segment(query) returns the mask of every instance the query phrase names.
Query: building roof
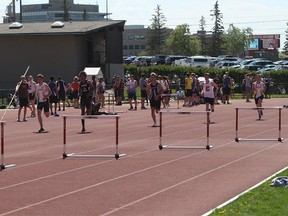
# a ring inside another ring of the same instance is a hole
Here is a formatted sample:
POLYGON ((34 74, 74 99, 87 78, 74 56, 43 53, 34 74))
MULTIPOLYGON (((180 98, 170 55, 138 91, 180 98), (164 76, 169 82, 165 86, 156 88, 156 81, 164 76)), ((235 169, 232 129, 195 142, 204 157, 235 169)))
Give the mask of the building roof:
POLYGON ((42 23, 23 23, 22 27, 18 29, 19 28, 9 28, 10 23, 0 24, 0 36, 15 35, 70 35, 72 34, 77 35, 81 35, 86 34, 90 32, 97 31, 110 26, 119 25, 124 27, 125 21, 123 20, 102 20, 100 21, 90 21, 68 22, 62 22, 65 24, 64 27, 60 28, 53 28, 51 27, 52 23, 48 22, 42 23))

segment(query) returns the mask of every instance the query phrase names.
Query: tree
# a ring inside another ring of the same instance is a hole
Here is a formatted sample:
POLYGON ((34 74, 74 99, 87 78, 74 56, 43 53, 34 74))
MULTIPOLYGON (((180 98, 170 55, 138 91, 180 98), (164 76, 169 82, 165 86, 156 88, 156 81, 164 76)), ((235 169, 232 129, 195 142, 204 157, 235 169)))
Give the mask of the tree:
POLYGON ((219 8, 218 0, 217 0, 215 4, 213 9, 211 10, 212 14, 209 14, 212 16, 212 20, 214 20, 214 26, 212 30, 212 45, 210 53, 210 55, 215 56, 217 56, 221 54, 222 52, 223 39, 224 29, 222 20, 223 16, 219 8))
POLYGON ((200 39, 201 50, 201 54, 204 55, 206 54, 206 48, 207 44, 206 37, 206 29, 205 31, 206 22, 204 16, 201 16, 199 27, 200 27, 200 31, 198 31, 199 36, 200 35, 199 39, 200 39))
MULTIPOLYGON (((286 32, 286 42, 285 40, 283 51, 285 55, 288 55, 288 29, 284 32, 286 32)), ((288 22, 286 23, 287 25, 288 27, 288 22)))
POLYGON ((69 8, 69 4, 68 0, 63 0, 63 12, 64 10, 63 17, 63 21, 70 21, 69 8))
POLYGON ((153 55, 162 53, 164 49, 165 40, 167 36, 167 32, 165 26, 166 19, 162 12, 161 11, 160 5, 157 5, 157 7, 155 10, 155 14, 152 15, 152 19, 151 20, 152 22, 149 30, 147 34, 147 43, 146 45, 147 49, 147 53, 153 55))
POLYGON ((249 42, 254 40, 253 34, 253 30, 250 27, 243 29, 242 30, 236 27, 232 24, 230 24, 226 34, 225 37, 225 43, 224 47, 225 47, 228 54, 235 56, 241 56, 239 55, 243 54, 244 50, 249 44, 251 43, 249 42))
POLYGON ((183 55, 187 56, 194 55, 198 54, 200 50, 200 44, 197 38, 193 36, 191 36, 190 31, 188 24, 184 24, 177 26, 169 35, 166 41, 166 52, 170 54, 177 55, 183 55))

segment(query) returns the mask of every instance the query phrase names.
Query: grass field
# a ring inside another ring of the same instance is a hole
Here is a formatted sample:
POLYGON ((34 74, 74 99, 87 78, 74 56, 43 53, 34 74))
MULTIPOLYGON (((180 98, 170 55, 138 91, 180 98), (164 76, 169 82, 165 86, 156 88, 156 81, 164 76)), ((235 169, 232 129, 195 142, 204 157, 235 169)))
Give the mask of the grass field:
MULTIPOLYGON (((221 216, 225 215, 230 216, 234 215, 249 216, 280 216, 287 215, 288 209, 287 201, 288 199, 288 188, 278 187, 272 187, 270 186, 272 178, 260 186, 239 197, 237 200, 226 206, 220 209, 215 210, 210 216, 221 216)), ((277 175, 278 176, 288 176, 288 170, 287 170, 277 175)))

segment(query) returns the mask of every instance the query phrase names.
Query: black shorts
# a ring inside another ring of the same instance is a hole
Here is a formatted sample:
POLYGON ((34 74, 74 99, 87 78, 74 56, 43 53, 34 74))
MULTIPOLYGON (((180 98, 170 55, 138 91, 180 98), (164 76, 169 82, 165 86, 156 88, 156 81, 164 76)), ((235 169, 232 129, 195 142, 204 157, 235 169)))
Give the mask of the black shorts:
POLYGON ((114 91, 115 97, 122 97, 122 90, 121 89, 117 89, 114 91))
POLYGON ((188 97, 192 97, 192 89, 186 89, 185 92, 185 96, 188 97))
POLYGON ((47 101, 43 102, 38 102, 37 106, 37 110, 40 110, 44 109, 45 114, 47 112, 49 112, 49 102, 47 101))
POLYGON ((58 92, 59 96, 59 101, 62 100, 60 101, 65 101, 66 99, 66 93, 61 91, 58 92))
POLYGON ((56 96, 50 96, 49 98, 49 102, 52 103, 58 103, 58 97, 56 96))
POLYGON ((258 103, 263 101, 264 97, 263 95, 259 96, 261 97, 255 98, 255 103, 257 106, 258 103))
POLYGON ((35 100, 35 93, 29 93, 29 100, 35 100))
POLYGON ((203 100, 206 105, 207 103, 211 105, 214 105, 214 98, 212 98, 204 97, 203 100))
POLYGON ((230 88, 222 88, 223 94, 224 95, 230 95, 230 88))
POLYGON ((19 103, 20 107, 28 107, 28 98, 19 98, 19 103))
POLYGON ((147 91, 145 90, 141 90, 141 96, 142 98, 146 98, 147 96, 147 91))
POLYGON ((134 99, 132 100, 136 100, 136 92, 130 92, 128 93, 128 97, 130 100, 134 99))
POLYGON ((161 104, 161 100, 150 100, 150 106, 151 108, 155 108, 156 110, 160 110, 161 104))
POLYGON ((86 107, 86 109, 91 109, 92 103, 92 98, 89 98, 81 97, 80 104, 81 107, 86 107))

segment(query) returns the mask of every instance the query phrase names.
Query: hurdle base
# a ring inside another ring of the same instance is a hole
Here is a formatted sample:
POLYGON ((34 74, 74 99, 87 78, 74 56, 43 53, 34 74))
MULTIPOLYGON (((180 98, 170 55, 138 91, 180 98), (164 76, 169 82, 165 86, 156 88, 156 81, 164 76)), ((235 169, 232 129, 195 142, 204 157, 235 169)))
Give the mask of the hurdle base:
POLYGON ((239 138, 235 138, 235 142, 239 142, 238 143, 242 141, 243 143, 243 141, 254 142, 260 141, 264 142, 263 141, 267 142, 271 142, 275 141, 282 142, 284 141, 284 138, 270 139, 249 139, 239 138))
POLYGON ((63 159, 65 159, 69 157, 74 158, 115 158, 117 160, 122 157, 126 156, 126 154, 119 154, 117 153, 113 155, 78 155, 74 153, 69 154, 63 153, 63 159))
POLYGON ((200 146, 173 146, 163 145, 159 145, 159 149, 161 150, 166 149, 205 149, 209 150, 214 147, 212 145, 200 146))
POLYGON ((3 169, 15 168, 16 166, 16 164, 6 165, 2 164, 1 166, 0 164, 0 171, 5 170, 3 169))

